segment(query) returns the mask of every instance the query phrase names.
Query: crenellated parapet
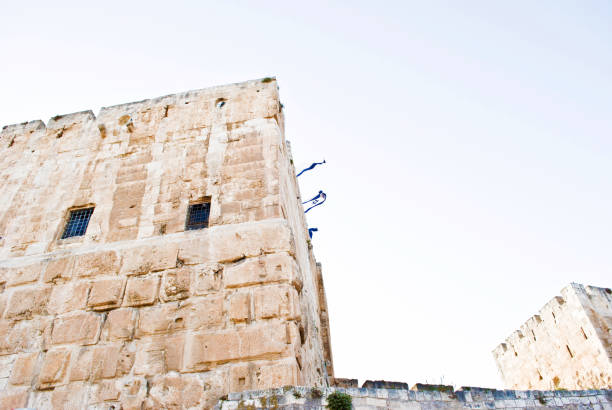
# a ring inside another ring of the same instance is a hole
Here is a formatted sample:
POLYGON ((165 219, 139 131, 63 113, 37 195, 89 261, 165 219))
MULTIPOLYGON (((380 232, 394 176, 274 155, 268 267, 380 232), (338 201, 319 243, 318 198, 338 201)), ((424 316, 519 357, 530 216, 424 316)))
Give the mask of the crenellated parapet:
POLYGON ((512 388, 529 389, 534 388, 543 389, 566 388, 570 389, 605 388, 612 388, 612 368, 610 360, 610 328, 612 324, 612 302, 610 289, 588 286, 572 283, 561 291, 562 296, 555 296, 541 308, 538 314, 531 317, 523 325, 492 351, 503 378, 508 386, 512 388))

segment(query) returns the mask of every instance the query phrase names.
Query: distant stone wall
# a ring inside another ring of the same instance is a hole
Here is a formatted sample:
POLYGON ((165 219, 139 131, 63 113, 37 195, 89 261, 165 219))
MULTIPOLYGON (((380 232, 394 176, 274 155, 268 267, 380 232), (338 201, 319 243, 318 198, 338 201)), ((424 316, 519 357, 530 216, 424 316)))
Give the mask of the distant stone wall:
POLYGON ((352 398, 353 410, 407 409, 417 410, 444 409, 523 409, 528 408, 595 409, 600 410, 612 408, 612 390, 568 391, 523 391, 474 388, 464 388, 458 391, 443 391, 394 389, 345 388, 332 388, 314 389, 306 387, 288 387, 262 391, 254 391, 230 394, 227 400, 221 400, 214 408, 218 410, 251 409, 295 409, 322 410, 327 408, 327 396, 334 392, 348 393, 352 398))
POLYGON ((54 117, 45 125, 41 120, 4 127, 0 135, 0 366, 0 409, 19 407, 80 409, 137 408, 211 408, 220 396, 233 391, 274 387, 288 384, 327 385, 332 369, 322 280, 309 241, 291 156, 284 137, 283 118, 275 79, 263 79, 104 108, 96 118, 90 111, 54 117), (70 208, 95 206, 85 236, 60 239, 70 208), (188 205, 205 198, 211 203, 208 229, 185 230, 188 205))
POLYGON ((571 389, 612 388, 612 290, 604 288, 572 284, 561 290, 562 297, 555 297, 540 310, 539 314, 532 317, 518 330, 494 350, 493 354, 507 387, 515 389, 571 389))

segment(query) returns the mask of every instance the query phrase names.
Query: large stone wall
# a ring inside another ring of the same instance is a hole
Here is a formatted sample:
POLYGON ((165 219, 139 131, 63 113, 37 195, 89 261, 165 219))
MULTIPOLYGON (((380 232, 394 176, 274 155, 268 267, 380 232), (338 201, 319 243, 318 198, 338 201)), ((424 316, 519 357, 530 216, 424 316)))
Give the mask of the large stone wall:
POLYGON ((553 298, 540 310, 539 314, 532 317, 492 352, 507 387, 517 389, 573 389, 612 388, 612 290, 572 283, 561 291, 562 296, 553 298))
POLYGON ((24 406, 39 408, 208 408, 229 392, 297 384, 325 386, 333 375, 322 278, 311 249, 291 156, 284 138, 283 116, 275 79, 263 79, 104 108, 96 118, 90 111, 54 117, 45 125, 41 120, 4 127, 0 135, 0 356, 0 409, 24 406), (71 208, 96 206, 84 236, 60 239, 71 208), (188 204, 205 198, 211 201, 211 214, 208 229, 185 231, 185 221, 188 204))
POLYGON ((323 410, 327 408, 327 397, 331 394, 337 392, 350 395, 352 400, 352 408, 356 410, 406 409, 415 410, 448 409, 532 409, 536 408, 606 410, 612 408, 612 390, 564 391, 529 391, 501 390, 465 387, 457 391, 450 386, 437 386, 419 385, 422 387, 410 389, 368 388, 328 388, 314 389, 310 387, 285 387, 271 390, 231 393, 226 400, 221 400, 214 408, 218 410, 249 410, 262 409, 323 410))

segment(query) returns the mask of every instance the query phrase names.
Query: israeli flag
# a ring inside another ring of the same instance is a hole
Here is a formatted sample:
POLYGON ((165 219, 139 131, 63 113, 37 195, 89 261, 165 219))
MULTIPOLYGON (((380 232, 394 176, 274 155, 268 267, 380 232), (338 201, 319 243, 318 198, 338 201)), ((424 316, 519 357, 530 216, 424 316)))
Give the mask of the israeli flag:
POLYGON ((320 205, 325 202, 326 198, 326 195, 321 189, 318 194, 314 197, 309 200, 302 203, 303 205, 307 204, 307 208, 308 207, 304 213, 306 213, 313 208, 320 205))
POLYGON ((304 169, 299 173, 298 173, 296 177, 298 177, 304 173, 305 172, 314 169, 316 166, 321 165, 326 163, 325 159, 321 162, 317 162, 313 163, 308 167, 304 169))

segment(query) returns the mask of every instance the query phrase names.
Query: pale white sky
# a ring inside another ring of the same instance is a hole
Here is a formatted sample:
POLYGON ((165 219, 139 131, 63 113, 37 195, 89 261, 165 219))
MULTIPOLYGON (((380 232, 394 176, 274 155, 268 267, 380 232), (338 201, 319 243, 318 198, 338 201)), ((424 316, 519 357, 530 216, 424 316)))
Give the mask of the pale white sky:
POLYGON ((502 386, 490 351, 570 281, 612 287, 612 7, 609 1, 514 1, 355 1, 339 2, 205 1, 3 2, 0 6, 0 124, 9 124, 83 110, 144 99, 181 91, 276 75, 286 112, 287 132, 298 167, 325 158, 329 163, 299 177, 303 197, 312 197, 320 188, 328 193, 328 203, 308 213, 310 226, 320 228, 313 240, 317 257, 323 264, 330 312, 333 353, 337 377, 415 382, 443 382, 457 385, 502 386))

